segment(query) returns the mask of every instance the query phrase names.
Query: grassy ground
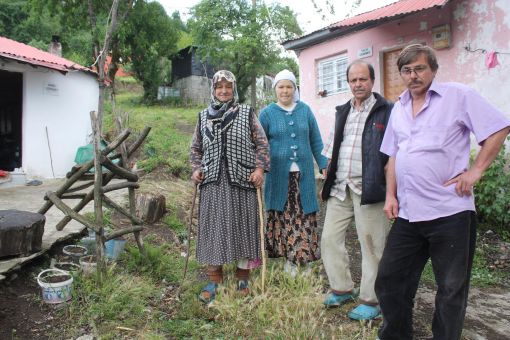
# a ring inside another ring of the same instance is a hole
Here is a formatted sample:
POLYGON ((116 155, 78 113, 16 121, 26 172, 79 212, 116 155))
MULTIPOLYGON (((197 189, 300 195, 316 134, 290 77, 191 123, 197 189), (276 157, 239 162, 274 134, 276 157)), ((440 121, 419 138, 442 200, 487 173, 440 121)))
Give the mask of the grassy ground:
MULTIPOLYGON (((235 338, 278 339, 296 338, 359 339, 374 339, 379 320, 373 323, 359 323, 348 320, 345 314, 355 305, 352 303, 337 309, 327 310, 322 306, 323 296, 328 284, 323 279, 321 264, 317 264, 311 276, 300 275, 294 280, 282 272, 282 262, 270 260, 264 290, 258 270, 252 276, 252 295, 243 298, 237 294, 232 279, 226 280, 213 307, 204 307, 197 299, 204 277, 203 270, 194 259, 193 241, 188 276, 181 286, 181 280, 184 263, 186 228, 185 217, 189 212, 192 187, 189 183, 188 148, 199 108, 184 109, 161 106, 146 107, 138 104, 139 95, 125 92, 117 95, 117 108, 130 114, 129 126, 135 131, 139 131, 146 125, 152 126, 152 130, 139 158, 139 166, 152 173, 142 179, 140 190, 160 192, 166 196, 168 213, 160 224, 146 228, 144 238, 147 250, 147 257, 141 256, 137 248, 131 245, 116 265, 111 266, 103 277, 94 276, 88 277, 79 276, 75 278, 74 296, 70 307, 62 312, 65 317, 65 335, 93 334, 103 339, 135 338, 140 339, 196 338, 235 338)), ((485 279, 481 282, 492 284, 484 270, 483 256, 479 256, 475 262, 474 276, 476 285, 478 275, 485 279)), ((105 126, 112 130, 112 115, 106 117, 105 126)), ((429 267, 424 276, 425 281, 434 279, 429 267)), ((234 268, 226 268, 226 277, 232 278, 234 268)))

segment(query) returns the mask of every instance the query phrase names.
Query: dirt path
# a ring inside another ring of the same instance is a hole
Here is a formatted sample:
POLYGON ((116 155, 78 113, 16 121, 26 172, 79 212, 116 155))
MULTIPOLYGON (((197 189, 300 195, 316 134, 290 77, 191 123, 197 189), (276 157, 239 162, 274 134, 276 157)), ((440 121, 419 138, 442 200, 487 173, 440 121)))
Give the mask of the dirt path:
MULTIPOLYGON (((510 291, 499 289, 486 289, 472 288, 470 291, 466 316, 463 335, 468 339, 482 339, 495 340, 510 339, 510 291)), ((422 323, 426 322, 430 325, 434 308, 434 302, 435 290, 428 287, 422 286, 418 291, 416 301, 415 314, 422 323)))
MULTIPOLYGON (((499 340, 510 339, 510 287, 481 289, 472 287, 470 291, 463 334, 464 339, 475 340, 499 340)), ((421 285, 417 293, 414 312, 414 319, 415 339, 429 339, 432 337, 431 326, 434 309, 435 288, 421 285)), ((351 269, 354 281, 359 282, 361 274, 360 270, 361 262, 361 258, 355 228, 353 227, 348 229, 347 238, 347 244, 351 259, 351 269)))

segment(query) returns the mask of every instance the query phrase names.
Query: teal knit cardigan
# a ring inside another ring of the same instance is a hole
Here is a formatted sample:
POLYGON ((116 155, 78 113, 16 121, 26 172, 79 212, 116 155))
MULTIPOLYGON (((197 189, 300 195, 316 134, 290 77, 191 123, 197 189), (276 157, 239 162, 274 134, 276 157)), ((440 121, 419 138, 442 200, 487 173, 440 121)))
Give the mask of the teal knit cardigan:
POLYGON ((316 120, 309 106, 299 101, 290 115, 279 106, 273 103, 261 110, 259 119, 269 141, 270 147, 270 172, 266 173, 266 177, 264 194, 266 210, 284 211, 285 204, 287 200, 289 171, 293 160, 297 163, 301 173, 299 182, 300 196, 303 212, 307 214, 318 211, 319 207, 317 200, 313 161, 314 157, 320 169, 325 169, 327 165, 327 158, 321 155, 323 144, 316 120))

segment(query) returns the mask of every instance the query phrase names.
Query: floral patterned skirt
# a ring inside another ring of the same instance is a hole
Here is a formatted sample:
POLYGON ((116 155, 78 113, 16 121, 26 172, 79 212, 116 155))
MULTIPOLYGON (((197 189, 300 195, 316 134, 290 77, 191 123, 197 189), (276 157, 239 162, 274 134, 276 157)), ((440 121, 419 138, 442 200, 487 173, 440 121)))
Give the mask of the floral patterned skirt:
POLYGON ((287 200, 283 212, 272 210, 268 210, 266 237, 265 242, 268 253, 268 257, 273 258, 284 257, 288 260, 296 264, 304 264, 315 261, 320 259, 319 237, 316 217, 316 213, 304 214, 302 209, 299 192, 299 172, 289 172, 289 187, 287 200))

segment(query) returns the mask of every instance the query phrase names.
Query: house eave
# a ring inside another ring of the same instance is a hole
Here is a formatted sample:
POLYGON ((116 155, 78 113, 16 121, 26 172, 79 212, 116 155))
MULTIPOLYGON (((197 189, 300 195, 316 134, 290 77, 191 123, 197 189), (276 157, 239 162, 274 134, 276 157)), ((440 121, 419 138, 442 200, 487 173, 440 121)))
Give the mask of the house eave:
POLYGON ((72 71, 79 71, 92 76, 97 77, 97 73, 91 69, 83 68, 85 69, 70 68, 65 66, 47 62, 38 60, 28 60, 24 58, 15 56, 8 54, 4 53, 0 53, 0 59, 7 61, 12 61, 17 62, 21 64, 25 64, 35 68, 41 67, 52 70, 57 71, 64 75, 72 71))
MULTIPOLYGON (((292 50, 298 53, 303 50, 314 45, 359 31, 375 27, 388 22, 396 21, 408 16, 414 15, 424 10, 422 10, 396 15, 375 20, 372 20, 350 26, 330 27, 312 33, 296 39, 283 42, 282 45, 286 50, 292 50)), ((431 8, 442 9, 445 5, 441 6, 435 6, 431 8)))

